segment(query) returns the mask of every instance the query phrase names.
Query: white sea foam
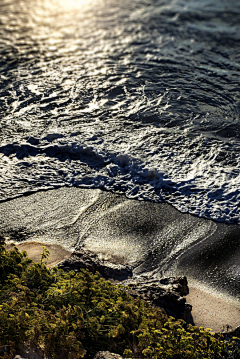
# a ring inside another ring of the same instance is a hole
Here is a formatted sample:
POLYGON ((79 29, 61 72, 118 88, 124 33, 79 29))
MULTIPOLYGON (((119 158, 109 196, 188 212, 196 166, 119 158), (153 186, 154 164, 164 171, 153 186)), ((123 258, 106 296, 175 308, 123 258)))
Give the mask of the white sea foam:
POLYGON ((30 0, 18 3, 14 0, 3 0, 5 10, 0 31, 3 42, 0 49, 0 113, 1 117, 0 148, 0 200, 4 201, 31 191, 62 186, 82 186, 92 188, 100 188, 125 194, 132 199, 168 202, 181 211, 230 223, 239 223, 240 175, 239 160, 240 156, 239 95, 239 38, 240 6, 232 0, 214 2, 210 0, 191 2, 187 0, 166 1, 142 0, 108 0, 90 1, 84 9, 70 7, 68 12, 54 0, 42 1, 38 0, 33 8, 30 0), (15 24, 10 32, 9 23, 15 24), (51 21, 57 15, 57 21, 51 21))
POLYGON ((120 193, 125 193, 128 198, 153 201, 157 202, 166 201, 181 211, 191 213, 199 216, 232 223, 240 223, 239 205, 240 191, 240 179, 239 160, 233 146, 213 139, 207 139, 202 136, 194 138, 168 133, 152 128, 152 133, 143 141, 146 131, 132 128, 130 142, 122 143, 128 134, 124 129, 109 136, 89 136, 83 132, 79 135, 70 137, 60 133, 52 133, 45 135, 42 139, 32 137, 25 142, 6 145, 1 147, 1 200, 36 190, 61 186, 82 186, 92 188, 103 188, 120 193), (232 153, 236 165, 232 165, 233 158, 232 153))

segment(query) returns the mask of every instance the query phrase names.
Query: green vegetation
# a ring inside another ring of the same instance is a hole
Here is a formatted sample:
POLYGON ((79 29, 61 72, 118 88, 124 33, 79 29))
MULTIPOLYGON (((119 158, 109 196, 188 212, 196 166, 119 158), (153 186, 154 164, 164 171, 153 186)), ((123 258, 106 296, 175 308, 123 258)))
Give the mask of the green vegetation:
POLYGON ((13 358, 14 351, 18 352, 19 343, 41 349, 51 358, 66 359, 87 357, 92 358, 97 351, 104 350, 121 354, 129 358, 239 358, 240 354, 234 342, 230 344, 206 330, 188 325, 183 321, 168 317, 159 310, 153 308, 143 300, 132 298, 122 286, 114 286, 109 282, 85 270, 78 273, 72 272, 66 273, 56 268, 48 269, 44 263, 49 253, 45 248, 39 263, 33 263, 27 256, 26 252, 20 252, 15 246, 8 252, 0 242, 0 358, 13 358))

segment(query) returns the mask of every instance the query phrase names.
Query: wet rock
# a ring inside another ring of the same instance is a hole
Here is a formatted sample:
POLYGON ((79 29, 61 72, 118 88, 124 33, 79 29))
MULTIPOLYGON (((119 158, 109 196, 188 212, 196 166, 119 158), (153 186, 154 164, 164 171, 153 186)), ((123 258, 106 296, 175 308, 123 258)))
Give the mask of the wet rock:
POLYGON ((131 279, 125 281, 120 283, 129 287, 128 293, 134 297, 139 297, 139 296, 151 304, 152 306, 160 308, 165 311, 168 316, 172 316, 178 319, 186 319, 187 315, 191 312, 192 306, 186 302, 186 299, 182 297, 189 293, 186 277, 169 278, 157 279, 152 279, 144 276, 140 276, 131 280, 131 279))
POLYGON ((101 351, 99 352, 95 355, 94 359, 124 359, 123 357, 117 354, 110 353, 109 351, 101 351))
POLYGON ((109 278, 120 281, 124 280, 132 276, 132 267, 125 265, 118 264, 113 264, 107 261, 101 260, 99 258, 96 254, 86 250, 80 249, 72 253, 70 257, 58 263, 57 267, 66 271, 75 270, 73 271, 78 271, 82 268, 87 269, 94 273, 98 271, 104 278, 109 279, 109 278))

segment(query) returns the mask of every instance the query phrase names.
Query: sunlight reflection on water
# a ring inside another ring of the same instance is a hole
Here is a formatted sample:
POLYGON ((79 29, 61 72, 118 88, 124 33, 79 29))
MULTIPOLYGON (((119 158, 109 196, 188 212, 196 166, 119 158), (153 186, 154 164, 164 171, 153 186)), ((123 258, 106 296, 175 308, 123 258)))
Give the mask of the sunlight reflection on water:
POLYGON ((181 211, 193 213, 198 216, 234 223, 240 221, 239 206, 240 161, 239 88, 239 38, 240 8, 229 6, 225 10, 225 0, 221 0, 216 4, 209 0, 192 2, 185 0, 26 0, 1 0, 0 12, 0 81, 1 151, 4 155, 1 161, 0 194, 2 200, 31 191, 63 185, 98 187, 124 193, 130 198, 158 201, 164 200, 172 204, 181 211), (6 164, 9 169, 6 177, 5 169, 6 164))
POLYGON ((67 11, 69 10, 80 9, 84 9, 92 4, 97 1, 95 0, 57 0, 46 0, 45 2, 51 6, 49 7, 57 7, 67 11))

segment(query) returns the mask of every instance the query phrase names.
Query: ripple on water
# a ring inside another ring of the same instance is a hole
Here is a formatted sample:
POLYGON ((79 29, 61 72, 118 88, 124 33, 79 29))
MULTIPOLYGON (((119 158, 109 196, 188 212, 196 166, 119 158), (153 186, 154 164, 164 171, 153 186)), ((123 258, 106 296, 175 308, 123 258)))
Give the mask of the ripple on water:
POLYGON ((221 0, 214 4, 211 0, 197 1, 129 1, 104 0, 39 1, 28 0, 24 2, 2 0, 0 20, 0 109, 1 121, 0 144, 0 191, 1 201, 32 191, 63 186, 84 186, 92 188, 104 188, 139 200, 166 201, 172 204, 180 211, 231 223, 239 223, 239 186, 240 182, 239 163, 239 38, 240 6, 234 2, 221 0))

